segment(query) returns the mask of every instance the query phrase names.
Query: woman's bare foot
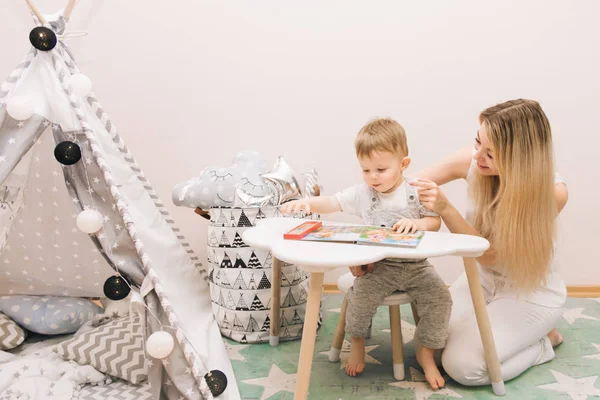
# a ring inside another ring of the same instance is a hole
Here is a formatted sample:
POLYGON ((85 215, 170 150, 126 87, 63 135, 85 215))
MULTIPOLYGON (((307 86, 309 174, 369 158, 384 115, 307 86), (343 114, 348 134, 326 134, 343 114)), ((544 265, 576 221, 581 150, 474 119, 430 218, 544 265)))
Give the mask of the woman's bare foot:
POLYGON ((346 372, 348 375, 353 377, 363 372, 365 363, 365 338, 351 337, 351 350, 346 367, 346 372))
POLYGON ((555 347, 563 342, 564 339, 562 335, 558 332, 556 328, 551 331, 547 335, 552 345, 552 347, 555 347))
POLYGON ((416 353, 416 357, 418 362, 423 369, 426 378, 432 389, 437 390, 445 386, 445 382, 441 375, 441 374, 435 363, 434 357, 435 349, 428 348, 424 346, 420 346, 416 353))

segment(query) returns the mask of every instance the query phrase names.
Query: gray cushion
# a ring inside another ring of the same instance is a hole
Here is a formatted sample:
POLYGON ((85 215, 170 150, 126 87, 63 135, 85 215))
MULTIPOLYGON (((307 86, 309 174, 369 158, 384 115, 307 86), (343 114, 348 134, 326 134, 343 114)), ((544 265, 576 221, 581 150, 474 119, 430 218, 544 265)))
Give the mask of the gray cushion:
POLYGON ((91 319, 97 314, 103 312, 102 308, 87 299, 70 297, 17 295, 0 297, 0 311, 28 330, 37 333, 51 335, 74 333, 86 322, 91 319))
POLYGON ((147 369, 144 355, 143 344, 144 340, 139 316, 135 315, 132 320, 128 317, 115 319, 94 329, 76 333, 75 337, 58 345, 54 351, 65 360, 73 360, 82 365, 90 365, 102 372, 137 384, 147 379, 147 369))

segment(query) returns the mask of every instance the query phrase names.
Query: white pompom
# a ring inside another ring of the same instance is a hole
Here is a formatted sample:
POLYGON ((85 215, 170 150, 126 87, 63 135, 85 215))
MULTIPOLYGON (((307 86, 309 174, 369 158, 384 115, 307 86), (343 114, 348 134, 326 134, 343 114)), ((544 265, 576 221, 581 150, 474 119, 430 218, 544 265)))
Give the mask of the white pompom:
POLYGON ((33 107, 28 98, 23 96, 11 96, 6 102, 6 111, 13 119, 21 121, 29 119, 34 113, 33 107))
POLYGON ((83 74, 74 74, 67 79, 74 93, 79 96, 87 96, 91 92, 92 84, 91 80, 87 76, 83 74))
POLYGON ((78 228, 82 231, 89 234, 98 232, 102 228, 103 224, 103 216, 97 211, 92 209, 88 209, 83 211, 78 214, 76 223, 78 228))
POLYGON ((167 357, 172 351, 174 347, 174 341, 172 336, 168 332, 162 331, 157 331, 150 335, 147 340, 146 347, 148 354, 154 358, 158 359, 162 359, 167 357))

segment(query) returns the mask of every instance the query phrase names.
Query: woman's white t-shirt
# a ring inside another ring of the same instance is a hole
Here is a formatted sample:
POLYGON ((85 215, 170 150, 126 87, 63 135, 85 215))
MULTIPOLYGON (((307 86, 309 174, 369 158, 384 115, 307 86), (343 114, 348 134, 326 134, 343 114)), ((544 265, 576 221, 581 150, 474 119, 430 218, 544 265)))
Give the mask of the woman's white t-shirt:
MULTIPOLYGON (((478 262, 478 267, 482 285, 486 292, 490 294, 488 301, 500 298, 513 298, 522 300, 531 303, 547 307, 555 308, 559 308, 563 306, 566 300, 566 287, 560 275, 556 260, 554 260, 546 280, 546 285, 537 289, 531 293, 526 295, 519 294, 514 290, 508 289, 504 287, 504 277, 498 274, 493 267, 483 267, 478 262)), ((468 198, 467 220, 472 223, 471 217, 474 212, 474 207, 472 199, 468 198)), ((469 182, 472 174, 476 173, 476 162, 473 160, 467 175, 467 182, 469 182)), ((566 183, 557 173, 555 176, 555 183, 566 183)))

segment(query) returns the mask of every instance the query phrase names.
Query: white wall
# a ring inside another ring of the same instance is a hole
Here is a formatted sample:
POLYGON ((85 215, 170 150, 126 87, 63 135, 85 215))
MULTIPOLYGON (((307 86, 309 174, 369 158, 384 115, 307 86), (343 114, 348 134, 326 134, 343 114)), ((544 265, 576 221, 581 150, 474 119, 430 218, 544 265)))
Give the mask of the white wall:
MULTIPOLYGON (((361 180, 352 145, 353 137, 365 121, 375 116, 392 116, 407 128, 414 172, 459 148, 470 144, 478 126, 476 117, 483 108, 508 99, 522 97, 540 100, 552 123, 558 168, 570 185, 570 201, 561 218, 559 257, 567 284, 600 285, 596 250, 600 236, 595 229, 600 221, 598 179, 600 81, 599 26, 600 2, 593 0, 570 2, 553 0, 486 2, 475 1, 433 2, 363 1, 246 2, 81 0, 73 15, 71 29, 88 29, 88 37, 68 39, 82 70, 94 81, 94 90, 161 197, 169 204, 173 185, 199 173, 204 166, 228 163, 237 150, 248 148, 260 150, 271 164, 280 153, 300 172, 316 167, 327 195, 361 180)), ((32 28, 24 1, 2 2, 0 77, 5 77, 28 50, 28 32, 32 28)), ((198 252, 205 257, 206 223, 191 210, 170 205, 173 215, 198 252)), ((451 258, 434 261, 447 283, 460 274, 460 261, 451 258)), ((462 208, 465 203, 465 185, 459 182, 448 185, 447 194, 462 208)), ((50 14, 67 1, 38 0, 39 7, 50 14)), ((333 274, 326 279, 335 283, 333 274)))

